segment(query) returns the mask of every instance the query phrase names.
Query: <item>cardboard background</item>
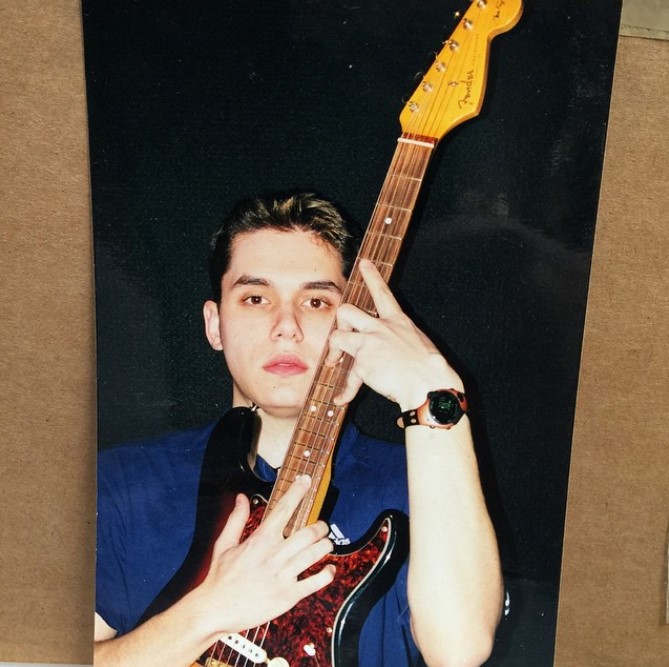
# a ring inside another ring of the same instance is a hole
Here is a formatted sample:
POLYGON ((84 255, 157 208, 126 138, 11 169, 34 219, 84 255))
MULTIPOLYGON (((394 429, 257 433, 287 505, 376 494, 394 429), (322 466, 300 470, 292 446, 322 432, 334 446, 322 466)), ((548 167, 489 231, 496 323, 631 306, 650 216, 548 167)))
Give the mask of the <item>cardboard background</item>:
POLYGON ((621 37, 616 64, 608 138, 596 234, 572 452, 555 664, 562 665, 669 665, 669 625, 664 625, 667 581, 667 529, 669 525, 669 423, 666 407, 669 397, 669 229, 666 216, 669 210, 668 117, 666 102, 669 94, 669 42, 621 37))
MULTIPOLYGON (((3 302, 0 366, 0 418, 3 428, 0 582, 0 660, 82 663, 91 661, 94 491, 94 393, 93 308, 84 93, 79 4, 73 0, 14 4, 4 0, 0 4, 3 51, 0 96, 0 161, 3 207, 0 286, 3 302)), ((602 201, 598 225, 573 457, 556 665, 664 665, 669 640, 666 627, 660 626, 666 570, 667 486, 667 449, 662 441, 667 393, 666 354, 667 306, 663 280, 669 240, 661 225, 661 211, 667 209, 666 127, 661 103, 667 96, 668 44, 625 38, 620 43, 602 201)))
POLYGON ((0 224, 0 293, 2 297, 0 348, 0 421, 2 425, 0 549, 0 660, 83 662, 90 660, 92 631, 95 428, 92 264, 89 213, 86 120, 79 7, 77 1, 44 2, 29 0, 24 3, 3 2, 0 6, 0 158, 2 217, 0 224))

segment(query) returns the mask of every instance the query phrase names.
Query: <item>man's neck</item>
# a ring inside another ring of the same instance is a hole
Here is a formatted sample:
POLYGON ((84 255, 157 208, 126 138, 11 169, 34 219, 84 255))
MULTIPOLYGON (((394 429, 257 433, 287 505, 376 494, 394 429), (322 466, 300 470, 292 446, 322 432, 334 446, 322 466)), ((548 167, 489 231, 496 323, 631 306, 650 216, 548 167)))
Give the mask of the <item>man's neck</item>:
POLYGON ((296 418, 278 418, 268 414, 260 409, 259 414, 261 424, 257 447, 257 453, 270 465, 275 468, 279 467, 283 464, 291 439, 296 421, 296 418))

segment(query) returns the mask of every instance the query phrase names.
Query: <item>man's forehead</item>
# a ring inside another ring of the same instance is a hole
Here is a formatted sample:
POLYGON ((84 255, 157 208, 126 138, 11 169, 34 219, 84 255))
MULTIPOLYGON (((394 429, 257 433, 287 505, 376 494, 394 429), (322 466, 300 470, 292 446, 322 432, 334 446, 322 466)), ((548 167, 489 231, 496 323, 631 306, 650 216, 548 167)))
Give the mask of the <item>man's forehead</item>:
POLYGON ((313 232, 302 230, 280 230, 268 228, 238 234, 233 240, 230 247, 230 260, 223 278, 224 283, 268 284, 285 279, 307 283, 320 283, 340 286, 344 280, 342 257, 338 250, 313 232))
POLYGON ((338 263, 343 263, 342 255, 336 247, 312 231, 299 229, 262 228, 257 230, 242 232, 236 235, 230 244, 229 267, 238 260, 253 260, 262 256, 275 256, 280 253, 284 257, 304 258, 306 256, 311 256, 320 260, 328 255, 338 263))
POLYGON ((315 245, 325 248, 339 255, 339 250, 328 240, 313 230, 307 228, 297 227, 288 227, 268 226, 239 232, 233 236, 230 246, 232 256, 235 248, 248 242, 255 244, 266 239, 270 242, 277 241, 284 239, 303 239, 311 242, 315 245))

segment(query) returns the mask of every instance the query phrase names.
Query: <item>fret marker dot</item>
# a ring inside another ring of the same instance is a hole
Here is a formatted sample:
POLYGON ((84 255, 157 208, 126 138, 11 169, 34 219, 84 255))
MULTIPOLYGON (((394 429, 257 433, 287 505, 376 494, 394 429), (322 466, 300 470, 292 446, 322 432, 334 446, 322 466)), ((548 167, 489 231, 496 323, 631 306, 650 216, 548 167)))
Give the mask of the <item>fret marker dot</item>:
POLYGON ((392 222, 392 218, 390 217, 386 217, 384 221, 384 222, 386 225, 390 225, 392 222))
POLYGON ((310 454, 310 450, 306 450, 303 452, 303 456, 306 458, 309 458, 310 454))
POLYGON ((328 410, 327 412, 327 416, 330 417, 332 417, 334 414, 333 410, 328 410))
POLYGON ((313 412, 314 412, 318 409, 317 408, 315 405, 311 405, 310 407, 310 411, 313 412))

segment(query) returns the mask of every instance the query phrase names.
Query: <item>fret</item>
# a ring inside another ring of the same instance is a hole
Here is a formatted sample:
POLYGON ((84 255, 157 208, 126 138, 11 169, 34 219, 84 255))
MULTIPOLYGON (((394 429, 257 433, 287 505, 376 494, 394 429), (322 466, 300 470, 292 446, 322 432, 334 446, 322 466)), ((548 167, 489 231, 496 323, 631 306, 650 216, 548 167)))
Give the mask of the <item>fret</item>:
POLYGON ((323 434, 317 432, 309 436, 308 435, 306 441, 296 437, 295 444, 298 449, 290 454, 288 458, 292 457, 296 460, 303 461, 318 460, 322 452, 327 452, 327 448, 322 445, 324 444, 317 442, 323 434), (316 436, 316 440, 313 440, 314 436, 316 436))
POLYGON ((394 199, 388 199, 388 195, 385 198, 381 196, 376 203, 370 224, 370 228, 373 228, 377 223, 378 216, 383 218, 385 224, 385 217, 390 217, 391 219, 397 216, 406 219, 411 216, 412 210, 401 202, 394 199), (381 216, 380 213, 385 210, 385 215, 381 216))
MULTIPOLYGON (((311 404, 318 403, 332 410, 338 409, 331 403, 333 395, 332 392, 337 391, 339 388, 338 383, 333 383, 319 378, 314 387, 314 392, 305 405, 305 408, 312 412, 311 408, 311 404)), ((333 369, 326 369, 330 371, 333 369)))
MULTIPOLYGON (((379 201, 376 205, 376 209, 380 208, 382 205, 388 209, 393 209, 409 216, 412 214, 412 209, 407 207, 391 201, 379 201)), ((370 225, 373 224, 374 216, 370 225)))
POLYGON ((327 448, 316 446, 312 446, 312 443, 308 442, 295 443, 302 447, 300 451, 292 454, 286 458, 286 461, 292 460, 297 463, 302 463, 307 464, 311 462, 318 464, 321 459, 322 454, 328 452, 327 448))
POLYGON ((391 243, 397 242, 401 244, 403 240, 403 236, 399 236, 394 234, 390 234, 385 231, 381 230, 377 231, 371 230, 367 234, 368 238, 377 238, 383 242, 387 241, 391 243))
POLYGON ((315 433, 310 429, 313 427, 317 429, 316 433, 323 433, 323 427, 327 428, 330 427, 336 427, 338 424, 337 420, 333 419, 334 415, 330 416, 331 415, 320 416, 316 414, 310 414, 304 417, 304 424, 298 422, 298 426, 296 429, 296 435, 300 432, 309 433, 315 433))
POLYGON ((403 239, 393 235, 389 235, 382 232, 370 232, 369 237, 372 247, 366 250, 364 254, 367 259, 371 259, 376 264, 378 260, 384 263, 393 263, 399 253, 403 239))
POLYGON ((318 423, 314 430, 309 429, 304 426, 298 426, 293 436, 296 443, 313 450, 318 447, 310 442, 312 441, 303 441, 299 439, 301 436, 325 438, 330 439, 335 436, 328 436, 328 429, 332 430, 336 430, 339 425, 338 422, 333 422, 322 420, 313 420, 316 421, 320 421, 320 425, 324 425, 326 428, 318 428, 318 423))
POLYGON ((414 176, 409 174, 405 174, 400 172, 388 172, 387 178, 391 179, 395 178, 402 179, 406 179, 412 181, 416 181, 418 185, 422 184, 422 177, 418 176, 414 176))
POLYGON ((310 462, 305 463, 302 461, 297 462, 291 461, 286 461, 282 467, 282 473, 285 469, 284 475, 290 472, 293 473, 291 480, 292 482, 296 476, 303 474, 308 474, 313 477, 317 469, 326 467, 324 462, 318 462, 314 463, 310 462))
POLYGON ((376 231, 370 230, 365 246, 369 254, 373 254, 376 252, 381 252, 392 249, 399 249, 403 241, 403 236, 399 236, 395 234, 389 234, 383 230, 376 231))
MULTIPOLYGON (((337 425, 337 421, 334 414, 326 414, 322 416, 315 414, 311 414, 304 417, 304 424, 300 423, 303 421, 298 422, 298 426, 295 430, 296 435, 300 432, 309 433, 311 432, 310 426, 314 426, 322 432, 324 426, 326 428, 337 425)), ((334 412, 329 410, 328 410, 328 412, 334 412)))

